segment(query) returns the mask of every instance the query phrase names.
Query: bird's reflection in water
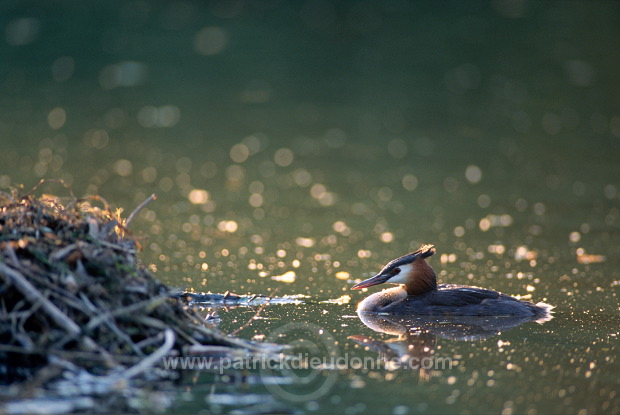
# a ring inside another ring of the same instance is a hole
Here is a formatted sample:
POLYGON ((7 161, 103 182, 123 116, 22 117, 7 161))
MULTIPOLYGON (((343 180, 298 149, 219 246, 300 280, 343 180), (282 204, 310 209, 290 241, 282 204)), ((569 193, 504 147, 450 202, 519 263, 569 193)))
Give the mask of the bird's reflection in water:
POLYGON ((381 340, 361 335, 349 336, 353 341, 373 352, 378 353, 379 357, 385 362, 386 368, 406 368, 417 370, 421 379, 428 380, 436 368, 446 369, 445 358, 434 357, 438 338, 456 341, 480 341, 509 330, 526 322, 534 321, 531 317, 451 316, 408 316, 374 313, 358 312, 358 316, 364 324, 376 332, 394 335, 391 339, 381 340), (438 359, 442 359, 441 365, 435 364, 438 359))

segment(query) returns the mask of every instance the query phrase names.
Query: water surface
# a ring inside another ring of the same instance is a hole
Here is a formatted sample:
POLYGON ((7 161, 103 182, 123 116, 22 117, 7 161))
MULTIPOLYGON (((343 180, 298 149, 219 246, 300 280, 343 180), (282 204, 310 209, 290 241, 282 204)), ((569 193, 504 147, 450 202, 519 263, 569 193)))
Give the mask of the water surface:
MULTIPOLYGON (((265 338, 290 322, 309 322, 325 330, 341 353, 354 357, 376 356, 349 337, 364 336, 382 342, 396 337, 367 328, 355 314, 355 306, 367 293, 348 290, 354 282, 379 270, 383 264, 426 243, 434 243, 439 253, 430 260, 442 282, 478 285, 556 305, 554 319, 542 325, 530 322, 474 342, 434 338, 434 357, 450 357, 457 365, 422 376, 417 370, 336 370, 337 382, 322 395, 301 403, 259 383, 223 378, 204 373, 180 388, 172 412, 259 410, 258 406, 313 413, 528 413, 620 413, 618 347, 620 101, 618 5, 612 2, 454 2, 448 7, 417 3, 243 2, 135 2, 79 5, 61 2, 5 3, 2 7, 0 123, 0 186, 33 185, 42 178, 63 178, 78 195, 98 194, 129 211, 153 192, 158 196, 131 225, 144 239, 143 258, 163 281, 181 289, 245 294, 308 295, 304 304, 270 305, 239 336, 265 338), (349 294, 349 302, 324 303, 349 294), (227 394, 245 395, 231 405, 227 394)), ((244 324, 257 310, 239 308, 219 311, 221 329, 231 332, 244 324)), ((63 194, 62 186, 49 184, 43 191, 63 194)))

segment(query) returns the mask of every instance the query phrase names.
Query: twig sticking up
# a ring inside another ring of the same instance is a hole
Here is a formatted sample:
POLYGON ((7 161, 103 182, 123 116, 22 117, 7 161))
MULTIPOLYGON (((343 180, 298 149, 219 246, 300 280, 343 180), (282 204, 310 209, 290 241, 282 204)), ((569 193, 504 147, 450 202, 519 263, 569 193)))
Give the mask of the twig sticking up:
POLYGON ((35 185, 30 191, 23 195, 24 198, 30 195, 42 185, 46 183, 59 183, 66 188, 69 192, 71 196, 74 201, 77 199, 75 196, 71 185, 66 183, 63 179, 41 179, 40 182, 35 185))
POLYGON ((256 312, 246 323, 229 334, 230 336, 234 336, 249 326, 253 321, 254 320, 260 316, 260 314, 265 307, 269 304, 270 300, 274 297, 278 290, 278 288, 275 288, 266 301, 266 302, 261 305, 256 312))
POLYGON ((149 203, 154 200, 156 200, 156 195, 152 194, 139 205, 135 208, 133 212, 129 215, 125 222, 125 228, 127 228, 141 209, 142 209, 149 203))

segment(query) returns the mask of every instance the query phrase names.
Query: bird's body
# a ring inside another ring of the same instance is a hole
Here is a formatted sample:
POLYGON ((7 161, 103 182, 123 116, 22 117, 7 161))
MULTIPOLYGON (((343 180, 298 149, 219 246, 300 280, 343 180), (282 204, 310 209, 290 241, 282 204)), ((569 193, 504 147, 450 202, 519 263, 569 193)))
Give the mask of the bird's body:
POLYGON ((492 290, 469 286, 446 284, 441 284, 435 289, 425 294, 413 295, 407 295, 406 290, 401 287, 396 287, 375 293, 363 300, 358 306, 358 311, 418 315, 469 316, 535 316, 544 314, 548 307, 543 303, 535 304, 507 295, 492 290))
POLYGON ((534 319, 547 319, 552 306, 542 303, 534 304, 493 290, 470 286, 446 284, 437 285, 435 273, 424 259, 436 253, 433 245, 424 245, 417 251, 394 260, 385 266, 379 274, 352 287, 354 289, 364 288, 385 282, 400 284, 400 286, 374 293, 359 303, 357 312, 373 312, 408 315, 472 316, 516 316, 523 317, 530 316, 534 319))

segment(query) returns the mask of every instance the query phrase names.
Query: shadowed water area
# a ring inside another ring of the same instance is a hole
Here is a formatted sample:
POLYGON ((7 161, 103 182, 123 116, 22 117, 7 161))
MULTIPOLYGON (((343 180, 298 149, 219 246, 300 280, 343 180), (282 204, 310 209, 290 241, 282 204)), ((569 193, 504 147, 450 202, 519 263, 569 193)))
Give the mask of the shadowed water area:
MULTIPOLYGON (((587 414, 620 413, 618 345, 619 328, 620 180, 620 4, 613 2, 451 2, 438 4, 405 2, 256 1, 242 2, 12 2, 0 4, 0 186, 34 186, 41 178, 62 178, 78 196, 97 194, 129 212, 154 192, 158 197, 136 216, 131 227, 144 246, 141 256, 161 281, 184 291, 243 294, 251 306, 204 308, 209 323, 244 338, 285 343, 314 354, 347 357, 347 365, 296 370, 197 372, 185 379, 161 406, 169 412, 285 412, 406 415, 417 413, 587 414), (359 319, 356 303, 385 285, 352 292, 350 286, 377 273, 387 262, 427 243, 434 244, 438 253, 428 259, 442 283, 477 285, 555 306, 553 319, 542 324, 503 318, 463 320, 383 316, 359 319), (402 363, 414 358, 449 359, 452 368, 357 367, 353 359, 383 362, 394 357, 402 363), (282 382, 304 375, 301 385, 282 382)), ((63 186, 46 184, 43 191, 66 196, 63 186)))

